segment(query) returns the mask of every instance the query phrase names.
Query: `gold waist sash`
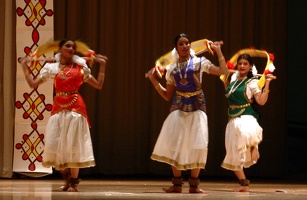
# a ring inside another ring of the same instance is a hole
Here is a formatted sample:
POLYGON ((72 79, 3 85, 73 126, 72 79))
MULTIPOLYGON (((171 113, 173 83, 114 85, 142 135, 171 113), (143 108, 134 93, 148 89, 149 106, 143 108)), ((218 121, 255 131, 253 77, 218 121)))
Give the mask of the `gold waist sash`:
POLYGON ((229 105, 229 108, 233 109, 240 108, 245 108, 251 105, 249 104, 251 103, 246 103, 248 104, 240 105, 229 105))
POLYGON ((70 96, 72 94, 76 94, 79 92, 77 91, 71 91, 67 92, 56 92, 56 96, 70 96))
POLYGON ((176 91, 177 94, 186 98, 190 98, 190 97, 198 95, 202 93, 202 90, 198 90, 194 92, 186 92, 176 91))

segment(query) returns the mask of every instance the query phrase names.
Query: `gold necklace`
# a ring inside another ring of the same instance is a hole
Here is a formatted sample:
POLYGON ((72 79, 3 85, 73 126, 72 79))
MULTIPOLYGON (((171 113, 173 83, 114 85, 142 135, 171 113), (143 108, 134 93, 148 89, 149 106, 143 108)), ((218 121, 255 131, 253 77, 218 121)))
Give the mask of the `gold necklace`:
POLYGON ((187 79, 187 75, 188 67, 189 60, 189 59, 182 62, 180 62, 179 67, 178 66, 179 61, 178 63, 177 61, 177 66, 179 68, 180 84, 183 85, 187 85, 188 83, 187 79), (185 69, 184 76, 182 75, 181 70, 181 69, 185 67, 180 67, 185 65, 186 69, 185 69))
MULTIPOLYGON (((65 68, 66 67, 62 67, 64 68, 61 70, 61 79, 64 80, 66 79, 69 72, 71 72, 72 68, 73 68, 73 64, 71 64, 70 69, 65 73, 63 72, 65 68)), ((61 64, 60 64, 61 66, 66 66, 61 64)))
POLYGON ((244 80, 248 77, 244 77, 246 78, 242 79, 240 83, 235 87, 234 87, 238 81, 239 80, 238 77, 227 94, 225 94, 225 95, 228 99, 230 95, 240 86, 243 81, 244 83, 244 80))

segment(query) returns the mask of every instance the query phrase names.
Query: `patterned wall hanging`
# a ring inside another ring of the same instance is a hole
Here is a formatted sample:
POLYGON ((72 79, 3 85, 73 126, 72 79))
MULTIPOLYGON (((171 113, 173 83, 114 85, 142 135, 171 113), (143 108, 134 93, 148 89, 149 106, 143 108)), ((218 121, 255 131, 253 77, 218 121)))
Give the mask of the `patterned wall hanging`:
MULTIPOLYGON (((46 124, 49 118, 52 107, 53 93, 53 86, 52 81, 44 83, 35 89, 29 87, 25 79, 24 74, 20 65, 17 60, 16 89, 15 116, 14 150, 13 171, 31 176, 40 176, 52 173, 52 168, 46 168, 41 165, 43 157, 44 137, 46 124)), ((40 45, 48 41, 53 40, 53 14, 53 0, 16 0, 16 40, 17 58, 24 57, 31 54, 40 45)), ((42 60, 36 64, 28 67, 31 71, 30 75, 34 78, 39 74, 39 72, 46 62, 42 60)), ((54 55, 43 55, 46 57, 50 57, 54 55)))

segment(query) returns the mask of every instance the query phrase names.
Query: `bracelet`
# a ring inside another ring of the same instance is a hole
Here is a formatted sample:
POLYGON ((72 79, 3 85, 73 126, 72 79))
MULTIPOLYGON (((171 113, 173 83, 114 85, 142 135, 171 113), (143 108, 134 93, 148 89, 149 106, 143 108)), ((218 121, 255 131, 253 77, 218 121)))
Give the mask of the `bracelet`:
POLYGON ((105 73, 103 72, 99 72, 98 75, 103 75, 104 77, 105 73))
POLYGON ((270 92, 270 90, 264 89, 263 92, 268 93, 270 92))
POLYGON ((224 56, 223 56, 217 60, 220 62, 222 61, 225 60, 224 56))

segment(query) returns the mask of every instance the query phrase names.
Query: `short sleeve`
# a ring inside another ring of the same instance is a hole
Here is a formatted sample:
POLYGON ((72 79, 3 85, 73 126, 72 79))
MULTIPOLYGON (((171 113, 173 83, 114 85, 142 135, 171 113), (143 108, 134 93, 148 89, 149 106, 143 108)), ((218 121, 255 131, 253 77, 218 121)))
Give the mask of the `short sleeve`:
POLYGON ((86 65, 83 66, 84 76, 84 81, 86 82, 88 80, 92 77, 91 73, 91 69, 86 65))
POLYGON ((258 79, 252 79, 247 85, 246 93, 248 98, 250 99, 254 96, 253 95, 259 92, 261 92, 261 91, 257 83, 258 83, 258 79))
POLYGON ((172 75, 171 77, 171 74, 172 70, 176 67, 174 63, 173 65, 168 65, 166 68, 166 75, 165 73, 166 84, 171 85, 176 85, 176 83, 173 77, 172 75))
MULTIPOLYGON (((211 61, 204 57, 199 58, 201 59, 201 68, 200 72, 202 73, 205 72, 209 74, 209 70, 211 66, 212 67, 213 65, 211 61)), ((197 59, 199 59, 198 57, 197 59)))
POLYGON ((46 81, 48 79, 53 79, 57 73, 58 71, 58 63, 46 63, 42 69, 41 69, 38 77, 42 79, 44 81, 46 81))
MULTIPOLYGON (((212 65, 213 67, 213 65, 210 60, 209 60, 204 57, 198 57, 196 56, 192 58, 193 60, 194 70, 199 70, 200 74, 200 80, 202 80, 202 76, 203 72, 209 73, 209 70, 212 65), (200 65, 200 70, 199 68, 200 65)), ((166 79, 166 83, 170 85, 176 85, 176 83, 173 76, 172 77, 171 73, 174 69, 176 66, 175 64, 171 64, 166 67, 166 73, 165 77, 166 79)))

